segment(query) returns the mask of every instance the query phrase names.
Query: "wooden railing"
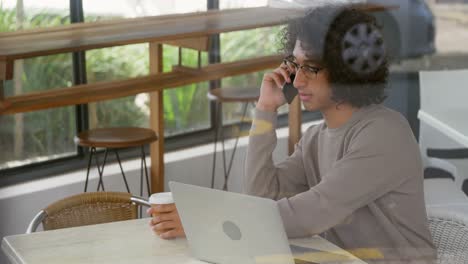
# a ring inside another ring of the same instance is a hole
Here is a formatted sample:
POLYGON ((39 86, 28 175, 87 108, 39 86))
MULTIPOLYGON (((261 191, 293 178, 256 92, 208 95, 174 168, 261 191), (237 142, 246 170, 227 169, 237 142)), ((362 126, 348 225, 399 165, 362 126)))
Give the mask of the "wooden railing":
POLYGON ((103 82, 56 89, 13 96, 7 98, 0 102, 0 114, 10 114, 34 111, 58 107, 88 103, 124 97, 141 93, 158 92, 170 88, 174 88, 188 84, 218 79, 230 76, 245 74, 272 68, 281 63, 281 56, 268 56, 227 63, 211 64, 205 67, 186 70, 178 69, 167 73, 153 74, 148 76, 119 81, 103 82))

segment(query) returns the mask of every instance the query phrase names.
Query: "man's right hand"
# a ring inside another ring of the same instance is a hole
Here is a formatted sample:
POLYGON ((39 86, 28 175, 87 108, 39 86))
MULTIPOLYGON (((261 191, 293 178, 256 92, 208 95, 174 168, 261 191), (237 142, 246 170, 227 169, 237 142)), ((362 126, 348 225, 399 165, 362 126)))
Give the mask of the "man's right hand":
POLYGON ((185 233, 175 204, 162 204, 155 207, 148 208, 147 214, 152 216, 149 224, 154 233, 158 235, 164 239, 170 239, 180 237, 185 237, 185 233))
POLYGON ((274 71, 266 73, 263 78, 262 84, 261 86, 260 97, 256 107, 261 110, 265 111, 276 112, 279 107, 286 103, 286 100, 282 92, 282 88, 286 82, 291 82, 290 75, 291 71, 286 65, 282 64, 277 68, 274 71))

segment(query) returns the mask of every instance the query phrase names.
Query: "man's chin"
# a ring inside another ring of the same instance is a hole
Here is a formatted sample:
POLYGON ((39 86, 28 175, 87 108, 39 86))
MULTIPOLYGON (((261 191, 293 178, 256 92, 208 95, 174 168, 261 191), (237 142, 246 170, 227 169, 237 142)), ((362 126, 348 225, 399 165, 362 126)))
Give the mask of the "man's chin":
POLYGON ((302 102, 302 104, 305 110, 308 111, 312 112, 320 110, 318 106, 311 104, 307 102, 302 102))

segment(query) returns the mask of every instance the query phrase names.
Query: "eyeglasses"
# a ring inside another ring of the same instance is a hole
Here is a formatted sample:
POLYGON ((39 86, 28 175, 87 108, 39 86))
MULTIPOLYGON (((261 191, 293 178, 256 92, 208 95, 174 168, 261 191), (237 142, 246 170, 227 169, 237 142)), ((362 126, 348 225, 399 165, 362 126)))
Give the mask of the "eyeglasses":
POLYGON ((283 63, 286 65, 296 73, 300 70, 302 70, 304 74, 307 78, 315 78, 320 71, 324 69, 320 67, 318 67, 307 65, 301 65, 293 61, 295 59, 289 56, 283 59, 283 63))

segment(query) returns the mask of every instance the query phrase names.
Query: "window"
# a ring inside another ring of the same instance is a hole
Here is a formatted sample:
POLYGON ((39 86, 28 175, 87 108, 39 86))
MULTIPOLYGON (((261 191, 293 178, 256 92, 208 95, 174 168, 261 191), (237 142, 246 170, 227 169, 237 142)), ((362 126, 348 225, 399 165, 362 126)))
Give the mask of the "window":
MULTIPOLYGON (((72 106, 22 114, 0 116, 0 147, 4 150, 0 155, 0 170, 18 168, 30 164, 40 164, 44 161, 54 161, 61 158, 68 157, 83 159, 73 141, 74 136, 83 128, 90 128, 124 126, 134 126, 147 127, 149 123, 148 94, 139 95, 87 104, 84 116, 81 114, 85 108, 72 106)), ((216 125, 212 119, 213 108, 206 95, 210 87, 209 82, 203 82, 164 91, 165 137, 181 136, 200 131, 212 132, 216 125)), ((74 66, 71 54, 60 54, 17 61, 15 67, 15 80, 5 82, 5 95, 8 96, 48 89, 63 88, 73 85, 74 66)), ((136 44, 85 51, 87 84, 103 81, 115 81, 147 75, 149 71, 148 44, 136 44)), ((87 0, 74 0, 73 4, 83 6, 84 22, 90 22, 190 12, 207 10, 208 2, 218 2, 203 0, 186 1, 178 0, 117 0, 112 2, 112 9, 107 2, 87 0)), ((58 0, 29 1, 15 0, 0 0, 0 32, 69 24, 72 16, 70 6, 70 1, 58 0)), ((231 61, 276 53, 277 49, 276 34, 282 27, 271 27, 220 34, 220 50, 216 52, 221 55, 221 62, 231 61)), ((239 86, 251 86, 257 89, 263 75, 263 72, 227 78, 221 81, 223 89, 239 86)), ((223 122, 228 125, 239 122, 242 109, 241 104, 223 104, 223 122)), ((172 66, 178 63, 178 48, 164 44, 164 71, 170 71, 172 66)), ((221 9, 265 6, 266 1, 220 1, 219 5, 221 9)), ((196 67, 198 54, 195 50, 182 49, 182 64, 196 67)), ((209 64, 209 54, 202 52, 201 65, 209 64)), ((211 134, 204 137, 211 140, 211 134)))
MULTIPOLYGON (((388 44, 402 56, 391 68, 389 103, 411 110, 418 105, 418 81, 401 76, 417 75, 418 70, 431 70, 468 68, 465 25, 468 20, 468 3, 464 0, 424 0, 402 1, 399 10, 383 13, 388 16, 376 17, 386 25, 392 25, 386 33, 393 39, 399 39, 398 45, 388 44), (409 93, 416 93, 416 97, 409 98, 409 93), (408 102, 403 102, 399 96, 404 96, 408 102)), ((79 153, 72 139, 85 121, 88 128, 120 126, 148 126, 148 98, 145 93, 134 96, 88 104, 86 120, 79 116, 74 106, 21 114, 0 116, 0 170, 16 168, 29 164, 37 164, 65 157, 72 157, 78 160, 79 153)), ((190 12, 207 10, 208 3, 219 3, 219 9, 258 7, 293 2, 297 5, 310 3, 308 1, 272 0, 190 0, 113 0, 111 9, 107 1, 73 0, 82 4, 86 22, 190 12)), ((209 81, 166 90, 164 94, 165 137, 178 138, 193 134, 192 132, 208 133, 214 131, 213 108, 206 95, 210 87, 209 81)), ((22 60, 15 62, 15 79, 4 83, 6 96, 22 94, 47 89, 63 88, 73 85, 73 62, 71 54, 59 54, 22 60)), ((87 83, 103 81, 115 81, 149 74, 148 44, 138 44, 85 51, 87 83)), ((0 32, 70 24, 70 0, 0 0, 0 32)), ((279 48, 277 37, 283 26, 270 27, 219 34, 219 53, 221 62, 226 62, 266 55, 275 54, 279 48)), ((263 72, 221 79, 221 88, 228 89, 241 86, 259 89, 263 72)), ((223 122, 228 126, 239 121, 242 111, 242 104, 223 104, 223 122)), ((178 48, 164 44, 164 71, 169 71, 178 61, 178 48)), ((183 65, 197 66, 198 52, 183 48, 183 65)), ((213 60, 208 53, 202 53, 202 66, 213 60)), ((280 111, 285 114, 289 108, 285 106, 280 111)), ((417 118, 407 115, 410 120, 417 118)))
MULTIPOLYGON (((270 27, 224 33, 220 35, 220 50, 222 62, 227 62, 263 56, 273 55, 277 53, 279 48, 277 37, 282 27, 280 25, 275 27, 270 27)), ((260 89, 260 85, 265 72, 259 72, 240 76, 229 77, 222 80, 222 89, 228 89, 237 88, 260 89)), ((226 124, 238 122, 242 115, 243 108, 243 104, 229 103, 225 103, 223 106, 223 122, 226 124)), ((252 108, 251 104, 248 108, 252 108)))
MULTIPOLYGON (((73 106, 21 114, 0 116, 0 148, 3 150, 0 155, 0 170, 9 169, 7 174, 14 175, 14 169, 28 165, 41 164, 45 161, 54 161, 64 157, 78 157, 79 153, 73 139, 81 126, 90 128, 120 126, 149 126, 148 94, 139 95, 88 104, 85 118, 79 115, 73 106)), ((206 82, 186 86, 169 90, 164 92, 165 136, 174 136, 212 128, 210 106, 206 95, 210 85, 206 82)), ((50 56, 38 57, 15 62, 15 80, 4 82, 5 97, 42 90, 68 87, 73 84, 73 62, 71 54, 61 54, 50 56)), ((149 71, 148 43, 115 47, 86 51, 86 74, 87 84, 102 81, 116 81, 133 77, 147 75, 149 71)), ((0 32, 14 31, 24 29, 49 27, 70 23, 70 1, 51 0, 39 1, 0 0, 0 32)), ((83 0, 77 0, 72 4, 82 5, 86 22, 200 11, 205 11, 207 7, 207 0, 183 1, 176 0, 150 1, 127 0, 113 1, 112 10, 108 8, 108 3, 83 0)), ((178 60, 178 49, 164 44, 164 71, 168 71, 178 60)), ((184 48, 182 64, 192 66, 197 65, 198 53, 184 48)), ((208 64, 208 54, 202 54, 202 65, 208 64)))
MULTIPOLYGON (((220 44, 221 61, 226 62, 250 58, 277 54, 280 47, 278 37, 280 32, 284 26, 269 27, 247 30, 231 32, 220 34, 220 44)), ((230 89, 238 87, 242 87, 252 89, 260 89, 261 80, 265 71, 251 74, 226 78, 222 80, 222 89, 230 89)), ((255 0, 251 1, 243 0, 220 0, 220 9, 247 8, 263 7, 268 5, 268 0, 255 0)), ((242 116, 243 110, 243 104, 229 103, 231 104, 223 104, 223 123, 228 124, 238 122, 242 116)), ((284 114, 288 112, 288 107, 284 106, 279 109, 279 113, 284 114)), ((253 106, 249 105, 248 111, 249 113, 253 106)))
MULTIPOLYGON (((208 89, 208 83, 193 84, 182 87, 164 91, 165 136, 171 136, 209 128, 210 124, 209 103, 206 97, 208 89)), ((138 44, 86 51, 87 73, 88 83, 115 80, 147 75, 149 71, 149 55, 148 44, 138 44)), ((110 11, 107 3, 98 1, 84 0, 83 4, 86 22, 118 19, 201 11, 206 11, 207 5, 206 0, 188 1, 147 1, 121 0, 112 2, 113 7, 110 11)), ((124 98, 89 104, 89 128, 123 126, 136 126, 145 127, 149 126, 149 109, 148 104, 149 100, 148 93, 124 98)), ((165 63, 163 71, 170 71, 172 66, 178 63, 178 49, 164 44, 163 54, 165 63)), ((197 52, 190 50, 184 49, 182 53, 182 64, 189 66, 197 66, 197 52)), ((202 63, 207 64, 207 55, 203 54, 202 63)))
MULTIPOLYGON (((75 107, 65 107, 22 114, 0 116, 0 170, 68 156, 76 155, 76 149, 73 143, 73 137, 76 131, 75 107)), ((47 89, 65 87, 72 85, 72 62, 70 53, 41 57, 15 61, 15 80, 5 81, 5 96, 17 95, 47 89)), ((68 1, 25 1, 1 0, 0 5, 0 32, 4 32, 61 25, 70 23, 68 1)))

